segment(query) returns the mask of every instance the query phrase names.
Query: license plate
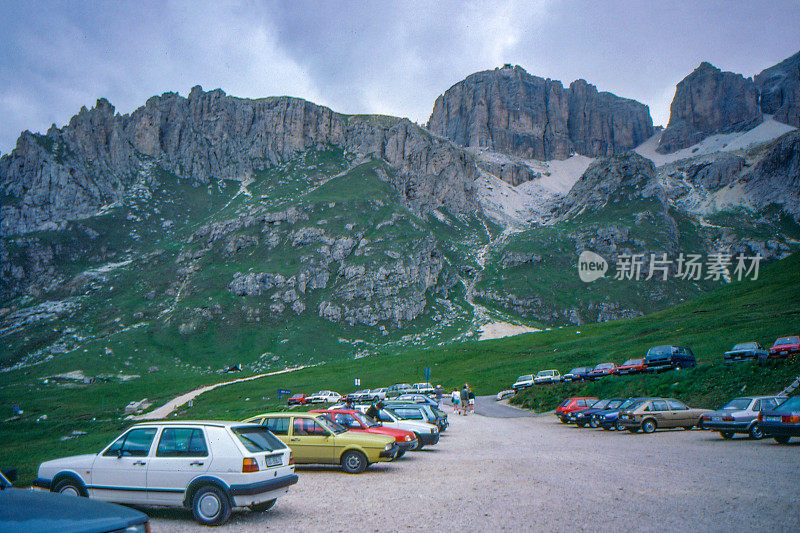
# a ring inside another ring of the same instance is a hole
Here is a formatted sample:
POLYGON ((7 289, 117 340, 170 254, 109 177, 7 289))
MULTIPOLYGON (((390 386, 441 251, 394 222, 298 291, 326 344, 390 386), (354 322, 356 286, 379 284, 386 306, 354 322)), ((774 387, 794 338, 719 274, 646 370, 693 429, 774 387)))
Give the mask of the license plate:
POLYGON ((280 455, 275 455, 271 456, 266 456, 265 459, 265 463, 267 467, 271 467, 278 466, 282 464, 282 456, 280 455))
POLYGON ((765 421, 770 422, 779 422, 781 421, 781 417, 779 416, 765 416, 764 419, 765 421))

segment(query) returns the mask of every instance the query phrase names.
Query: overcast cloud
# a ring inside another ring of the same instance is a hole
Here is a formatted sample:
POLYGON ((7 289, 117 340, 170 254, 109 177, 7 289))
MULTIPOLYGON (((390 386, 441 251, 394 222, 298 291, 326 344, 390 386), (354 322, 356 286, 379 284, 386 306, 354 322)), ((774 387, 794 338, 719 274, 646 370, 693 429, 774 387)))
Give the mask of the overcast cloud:
POLYGON ((173 90, 185 95, 196 84, 244 97, 295 95, 346 113, 378 113, 403 116, 424 124, 438 95, 470 73, 510 63, 522 65, 529 73, 560 80, 565 84, 582 77, 600 89, 649 104, 655 124, 666 124, 675 84, 705 59, 718 67, 751 76, 800 50, 800 3, 796 1, 735 2, 597 2, 539 1, 443 2, 246 2, 20 2, 0 0, 0 153, 11 151, 21 130, 46 131, 51 123, 62 125, 83 106, 91 107, 99 96, 107 98, 122 113, 131 112, 151 96, 173 90))

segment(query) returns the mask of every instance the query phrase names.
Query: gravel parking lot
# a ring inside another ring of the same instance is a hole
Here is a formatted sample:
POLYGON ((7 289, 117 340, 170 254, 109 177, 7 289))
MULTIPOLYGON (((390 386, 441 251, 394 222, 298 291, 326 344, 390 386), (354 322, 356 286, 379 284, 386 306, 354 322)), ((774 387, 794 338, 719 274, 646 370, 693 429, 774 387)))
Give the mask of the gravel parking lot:
MULTIPOLYGON (((443 529, 465 531, 500 530, 641 530, 797 531, 800 527, 800 510, 797 499, 800 488, 800 438, 794 445, 780 446, 769 440, 755 442, 740 438, 724 442, 715 432, 676 430, 636 435, 560 425, 552 414, 513 418, 465 417, 450 415, 451 425, 438 446, 408 455, 394 463, 374 465, 362 475, 349 476, 332 467, 299 467, 300 482, 267 513, 235 512, 228 524, 214 531, 379 531, 443 529)), ((193 521, 189 511, 145 509, 152 519, 153 531, 207 531, 193 521)))

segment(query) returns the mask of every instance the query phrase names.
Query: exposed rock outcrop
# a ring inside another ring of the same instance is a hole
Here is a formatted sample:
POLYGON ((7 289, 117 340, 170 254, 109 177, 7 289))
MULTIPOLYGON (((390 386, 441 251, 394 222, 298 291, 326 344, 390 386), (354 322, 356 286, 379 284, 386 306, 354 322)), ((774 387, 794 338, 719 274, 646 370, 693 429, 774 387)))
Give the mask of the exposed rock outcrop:
POLYGON ((575 153, 594 157, 610 155, 633 148, 653 134, 652 120, 646 105, 598 90, 583 80, 577 80, 565 89, 559 81, 532 76, 519 66, 502 68, 473 74, 452 87, 437 99, 427 126, 429 130, 462 146, 490 148, 495 151, 538 160, 564 159, 575 153))
POLYGON ((772 114, 776 120, 795 126, 800 128, 800 51, 780 63, 763 71, 753 79, 760 92, 760 105, 763 113, 772 114))
POLYGON ((700 66, 678 83, 670 109, 670 120, 660 139, 658 151, 662 153, 668 153, 693 145, 710 135, 749 130, 763 121, 761 108, 758 103, 758 92, 752 79, 730 72, 725 72, 704 61, 700 66))
POLYGON ((244 178, 256 169, 267 168, 306 150, 334 146, 364 157, 383 159, 397 172, 387 178, 412 210, 421 213, 443 206, 455 213, 474 211, 477 207, 473 182, 478 172, 472 157, 451 143, 433 136, 406 119, 370 116, 346 116, 297 98, 281 97, 253 100, 230 97, 220 90, 205 92, 196 86, 186 99, 173 92, 150 98, 145 105, 129 115, 116 114, 113 106, 102 98, 92 110, 82 109, 63 129, 52 127, 45 136, 24 131, 11 154, 0 158, 0 188, 3 198, 1 231, 4 236, 60 227, 64 221, 95 215, 101 206, 119 201, 140 173, 155 165, 186 179, 206 182, 213 178, 244 178))

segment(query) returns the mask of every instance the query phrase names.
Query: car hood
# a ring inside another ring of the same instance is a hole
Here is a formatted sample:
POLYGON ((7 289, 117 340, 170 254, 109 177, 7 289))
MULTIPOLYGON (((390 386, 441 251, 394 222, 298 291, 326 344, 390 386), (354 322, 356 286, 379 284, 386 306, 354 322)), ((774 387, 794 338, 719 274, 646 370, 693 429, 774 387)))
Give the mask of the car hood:
POLYGON ((385 427, 372 427, 366 431, 373 434, 384 435, 394 438, 394 439, 400 441, 405 441, 405 436, 411 436, 413 440, 416 436, 410 431, 395 428, 385 427))
POLYGON ((39 473, 40 477, 46 477, 62 470, 68 470, 87 469, 92 467, 93 463, 97 456, 96 454, 87 454, 67 457, 48 461, 42 463, 39 468, 39 473))
POLYGON ((396 423, 402 426, 400 429, 406 429, 410 431, 417 431, 426 433, 430 432, 431 428, 439 429, 435 425, 425 422, 421 422, 413 420, 401 420, 396 423))
POLYGON ((122 530, 128 527, 146 522, 147 518, 143 513, 121 506, 78 497, 49 493, 10 488, 0 491, 0 505, 3 509, 3 525, 11 530, 24 531, 28 533, 63 531, 86 533, 98 533, 110 531, 122 530))
POLYGON ((337 446, 350 444, 365 447, 375 447, 384 448, 387 443, 393 443, 396 439, 390 436, 371 433, 360 431, 347 431, 335 436, 337 446))

